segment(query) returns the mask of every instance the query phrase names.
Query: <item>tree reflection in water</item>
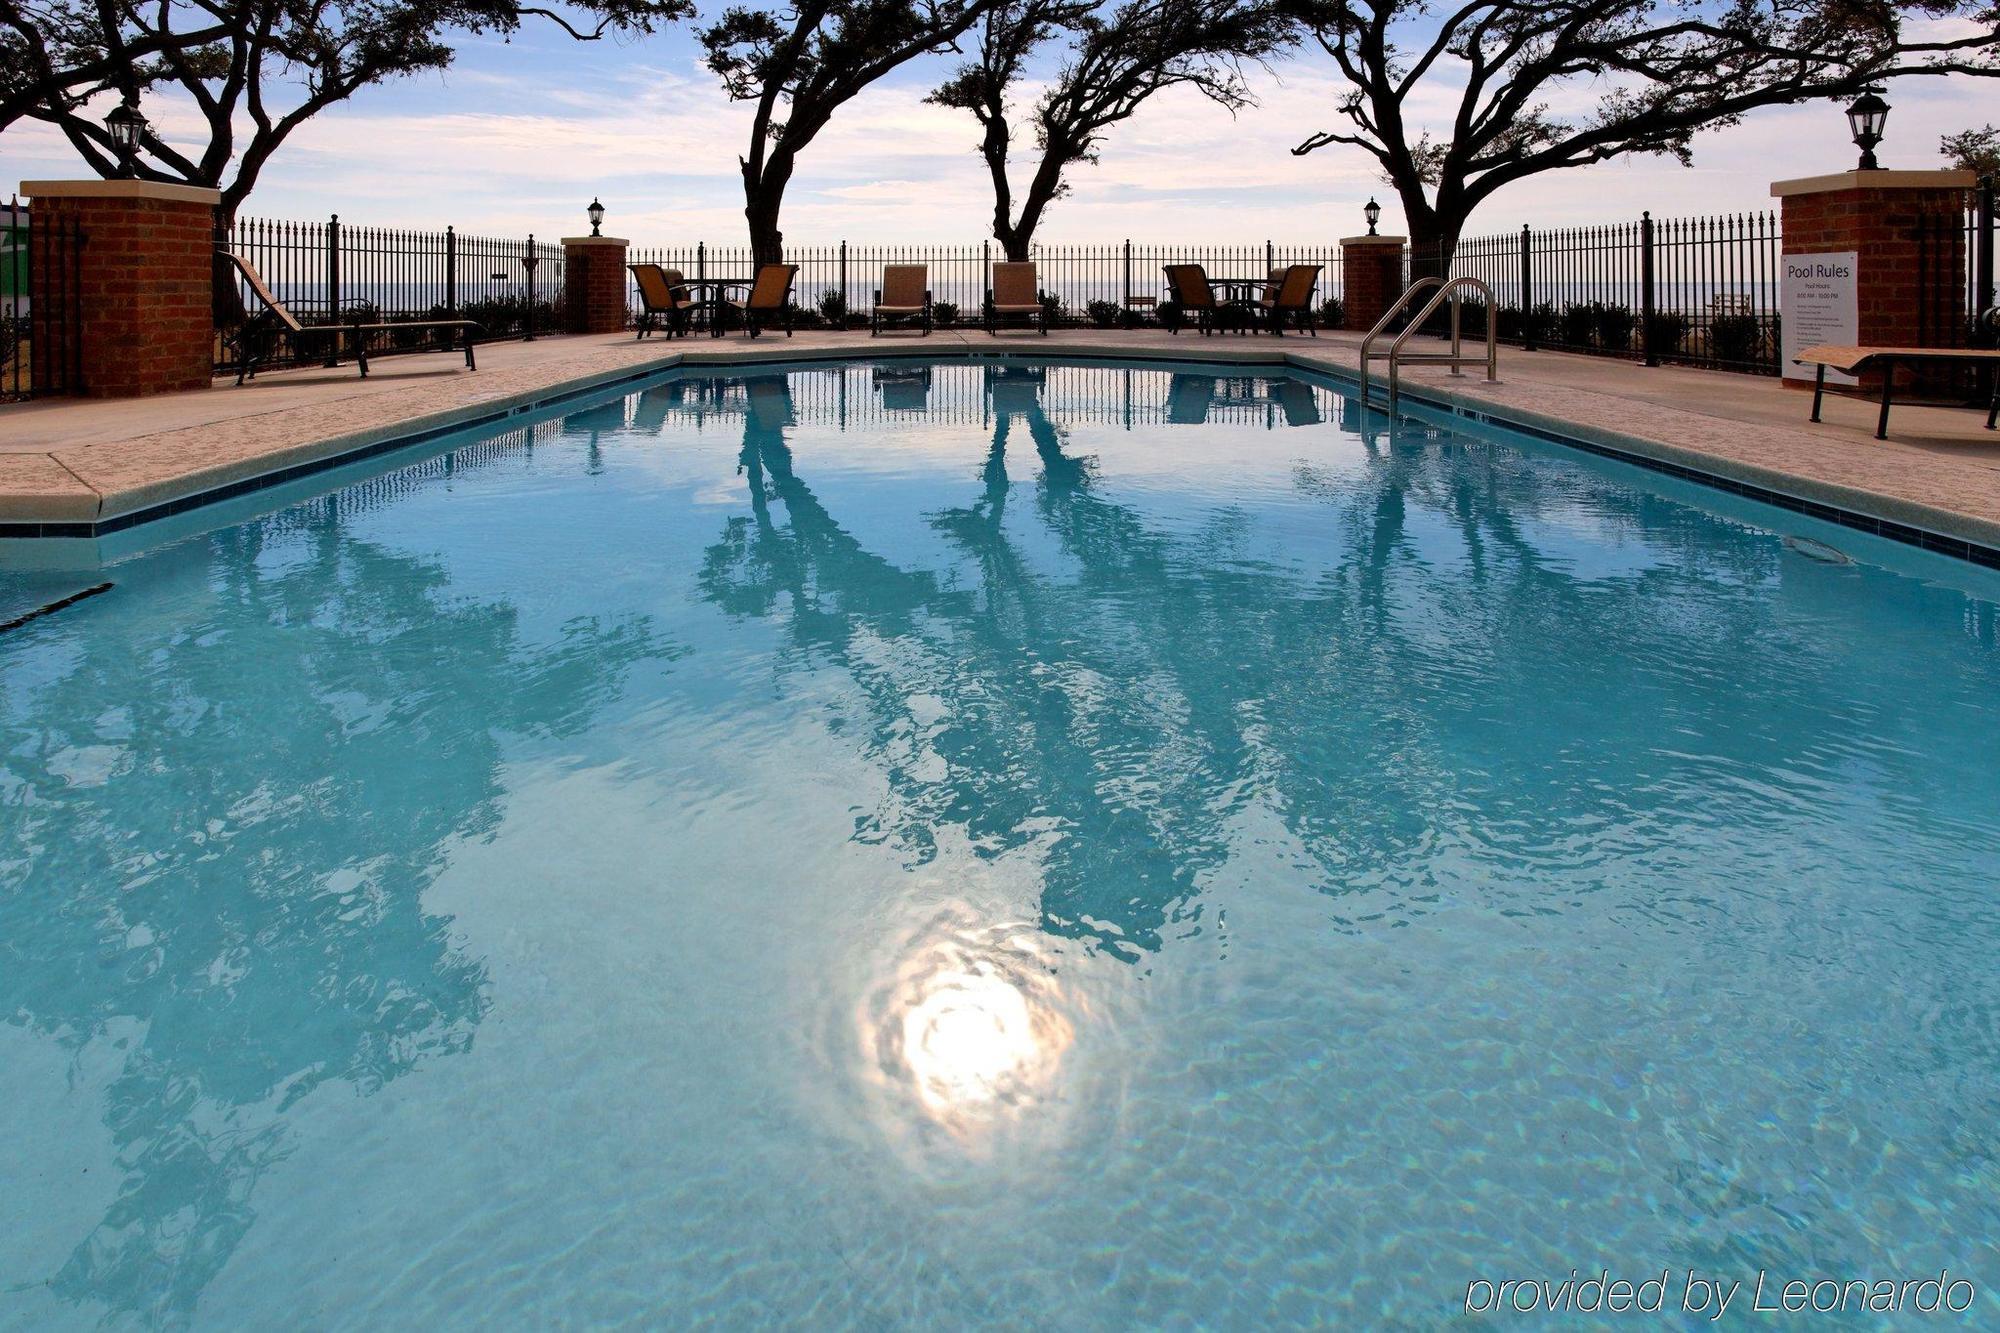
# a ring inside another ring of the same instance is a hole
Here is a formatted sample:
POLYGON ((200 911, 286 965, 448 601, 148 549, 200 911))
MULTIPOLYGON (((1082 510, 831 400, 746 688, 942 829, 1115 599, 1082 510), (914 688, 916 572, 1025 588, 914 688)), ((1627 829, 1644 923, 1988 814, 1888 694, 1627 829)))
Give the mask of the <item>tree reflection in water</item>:
MULTIPOLYGON (((1336 927, 1419 917, 1437 909, 1436 862, 1442 852, 1490 858, 1501 872, 1594 856, 1588 837, 1546 844, 1547 830, 1598 828, 1624 811, 1620 780, 1673 786, 1677 761, 1657 751, 1657 727, 1687 696, 1664 673, 1614 679, 1620 661, 1576 649, 1611 636, 1654 640, 1665 660, 1740 659, 1743 638, 1790 633, 1765 594, 1777 568, 1770 544, 1722 541, 1700 511, 1584 470, 1532 465, 1519 454, 1404 425, 1396 436, 1364 433, 1337 473, 1298 463, 1291 494, 1324 504, 1331 549, 1313 564, 1259 555, 1248 521, 1223 501, 1179 526, 1109 496, 1044 408, 1032 374, 985 367, 993 434, 978 500, 930 519, 965 559, 961 568, 909 569, 873 552, 841 524, 794 468, 784 376, 752 377, 740 465, 750 484, 750 515, 729 519, 701 575, 705 595, 734 614, 778 619, 803 671, 831 662, 853 679, 864 713, 854 730, 892 792, 856 835, 898 845, 915 864, 933 857, 940 827, 961 828, 981 855, 1043 849, 1042 926, 1133 962, 1202 924, 1201 886, 1246 843, 1241 821, 1252 811, 1275 818, 1293 865, 1333 898, 1336 927), (1037 470, 1030 512, 1015 503, 1024 432, 1037 470), (1614 578, 1576 567, 1579 549, 1632 563, 1614 578), (1051 536, 1068 563, 1055 573, 1044 555, 1051 536)), ((1841 689, 1835 658, 1809 645, 1786 661, 1747 658, 1750 675, 1693 720, 1716 758, 1807 753, 1838 731, 1817 680, 1841 689)), ((1175 374, 1166 399, 1192 422, 1230 381, 1175 374)), ((1673 849, 1674 809, 1627 827, 1624 850, 1673 849)), ((1277 423, 1318 421, 1317 407, 1270 387, 1277 423)), ((1496 872, 1492 893, 1535 892, 1496 872)))
POLYGON ((642 620, 572 620, 554 643, 524 643, 509 603, 465 599, 444 567, 350 535, 343 520, 365 488, 207 537, 198 558, 180 550, 127 601, 123 619, 82 634, 53 621, 37 640, 10 644, 8 688, 0 693, 0 796, 11 824, 0 871, 0 1013, 61 1045, 80 1067, 111 1061, 106 1123, 124 1181, 101 1221, 46 1281, 57 1295, 173 1324, 185 1320, 252 1224, 258 1178, 289 1151, 286 1111, 318 1086, 341 1081, 366 1095, 430 1060, 468 1050, 487 1007, 483 964, 452 946, 450 919, 425 911, 422 897, 459 840, 488 836, 501 819, 503 742, 509 734, 565 735, 583 729, 636 661, 663 652, 642 620), (101 800, 105 778, 115 778, 118 801, 101 800))

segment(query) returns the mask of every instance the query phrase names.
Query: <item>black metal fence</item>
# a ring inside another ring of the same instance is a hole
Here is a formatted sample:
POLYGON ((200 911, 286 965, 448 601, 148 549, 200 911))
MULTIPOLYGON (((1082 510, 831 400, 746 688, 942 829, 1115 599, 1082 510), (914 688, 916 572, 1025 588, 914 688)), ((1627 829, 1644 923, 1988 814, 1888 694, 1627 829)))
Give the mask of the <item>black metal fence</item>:
MULTIPOLYGON (((1202 263, 1213 277, 1264 278, 1272 268, 1299 262, 1321 266, 1316 301, 1339 298, 1342 265, 1338 243, 1278 244, 1268 240, 1234 245, 1173 245, 1126 242, 1102 245, 1037 245, 1031 248, 1039 286, 1053 301, 1053 315, 1060 323, 1109 325, 1121 319, 1135 297, 1156 299, 1164 295, 1163 265, 1174 263, 1202 263)), ((794 299, 819 322, 860 321, 872 307, 884 265, 921 263, 928 267, 933 301, 947 307, 945 323, 977 323, 994 264, 1006 256, 993 242, 939 246, 855 245, 844 241, 831 246, 786 247, 785 261, 799 266, 794 299)), ((697 245, 636 248, 628 253, 629 263, 657 263, 695 281, 750 280, 755 265, 748 247, 697 245)), ((639 305, 636 287, 628 283, 627 305, 636 315, 639 305)))
MULTIPOLYGON (((1779 356, 1778 282, 1782 271, 1778 215, 1762 212, 1707 218, 1654 219, 1648 214, 1630 223, 1534 230, 1461 239, 1451 262, 1451 276, 1477 277, 1494 292, 1501 338, 1525 346, 1776 375, 1779 356)), ((1437 273, 1437 252, 1413 247, 1408 258, 1412 279, 1437 273)))
MULTIPOLYGON (((327 324, 451 317, 478 320, 485 338, 531 337, 559 330, 564 261, 561 244, 536 240, 462 234, 449 225, 440 232, 344 224, 336 215, 321 223, 248 218, 219 229, 217 243, 250 263, 271 291, 304 324, 327 324)), ((227 334, 260 304, 239 275, 225 270, 217 292, 217 368, 231 368, 232 356, 227 334)), ((291 361, 325 355, 324 346, 288 349, 291 361)))
MULTIPOLYGON (((1659 219, 1470 237, 1460 241, 1450 261, 1451 275, 1480 277, 1494 292, 1501 338, 1521 345, 1768 374, 1778 371, 1781 235, 1774 212, 1659 219)), ((560 328, 564 257, 559 243, 442 231, 356 226, 333 217, 319 223, 246 218, 218 230, 217 242, 247 260, 292 312, 307 324, 454 316, 479 320, 487 337, 531 337, 560 328)), ((1256 278, 1293 262, 1320 266, 1316 303, 1343 297, 1343 273, 1338 242, 1284 244, 1267 241, 1236 244, 1036 245, 1040 284, 1065 323, 1109 323, 1161 296, 1164 264, 1201 263, 1213 277, 1256 278)), ((78 388, 74 312, 84 236, 23 224, 30 211, 15 202, 5 211, 9 300, 0 314, 0 395, 78 388), (28 315, 29 305, 46 308, 47 320, 28 315)), ((801 267, 795 293, 810 322, 859 322, 870 306, 885 264, 926 263, 935 300, 961 323, 976 323, 999 248, 988 241, 943 246, 838 244, 789 248, 787 258, 801 267)), ((1939 292, 1938 265, 1964 275, 1964 300, 1931 300, 1919 314, 1926 342, 2000 344, 1994 297, 1993 181, 1968 194, 1963 211, 1920 222, 1918 286, 1939 292)), ((753 265, 748 247, 697 245, 633 249, 631 262, 656 262, 698 279, 749 278, 753 265)), ((233 274, 217 284, 217 366, 229 367, 228 332, 256 309, 256 299, 233 274)), ((1411 278, 1437 272, 1437 251, 1414 247, 1404 257, 1411 278)))

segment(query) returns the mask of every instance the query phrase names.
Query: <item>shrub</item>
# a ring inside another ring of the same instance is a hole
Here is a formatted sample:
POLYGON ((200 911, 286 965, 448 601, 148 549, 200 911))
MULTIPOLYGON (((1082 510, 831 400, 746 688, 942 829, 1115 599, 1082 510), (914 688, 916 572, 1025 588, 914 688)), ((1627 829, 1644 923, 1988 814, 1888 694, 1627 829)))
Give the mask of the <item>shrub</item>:
POLYGON ((1116 326, 1120 319, 1123 309, 1113 301, 1099 299, 1088 302, 1086 306, 1086 314, 1093 326, 1101 330, 1107 330, 1116 326))
POLYGON ((1760 348, 1762 337, 1761 323, 1756 316, 1747 314, 1716 316, 1710 320, 1708 327, 1709 356, 1720 362, 1743 363, 1754 361, 1760 348))
POLYGON ((960 307, 955 303, 947 301, 933 301, 932 312, 934 324, 940 328, 949 328, 955 326, 960 316, 960 307))
POLYGON ((818 314, 830 326, 836 328, 846 328, 848 321, 848 303, 846 297, 839 288, 827 288, 822 291, 816 304, 818 314))
POLYGON ((1648 327, 1648 347, 1653 355, 1667 357, 1680 356, 1689 326, 1689 321, 1685 315, 1677 312, 1656 312, 1652 317, 1648 327))
POLYGON ((1324 301, 1319 310, 1320 327, 1327 329, 1339 329, 1344 327, 1344 304, 1341 298, 1331 297, 1324 301))
POLYGON ((1539 343, 1548 342, 1558 324, 1558 314, 1552 302, 1542 301, 1529 308, 1523 315, 1523 335, 1539 343))
POLYGON ((1557 320, 1556 340, 1565 346, 1588 348, 1591 344, 1591 337, 1596 325, 1596 315, 1593 303, 1572 303, 1564 306, 1557 320))
POLYGON ((1054 327, 1065 322, 1067 315, 1065 306, 1061 298, 1053 292, 1043 290, 1038 292, 1038 297, 1043 309, 1044 318, 1048 326, 1054 327))
POLYGON ((1169 297, 1159 302, 1156 308, 1156 315, 1162 327, 1171 330, 1176 330, 1184 326, 1185 320, 1185 308, 1177 298, 1169 297))
MULTIPOLYGON (((809 306, 795 305, 793 311, 793 322, 796 327, 809 329, 823 327, 827 322, 819 310, 809 306)), ((833 295, 838 296, 837 292, 833 295)))
POLYGON ((1595 336, 1600 346, 1606 350, 1623 352, 1630 349, 1638 318, 1629 306, 1618 303, 1591 302, 1595 336))

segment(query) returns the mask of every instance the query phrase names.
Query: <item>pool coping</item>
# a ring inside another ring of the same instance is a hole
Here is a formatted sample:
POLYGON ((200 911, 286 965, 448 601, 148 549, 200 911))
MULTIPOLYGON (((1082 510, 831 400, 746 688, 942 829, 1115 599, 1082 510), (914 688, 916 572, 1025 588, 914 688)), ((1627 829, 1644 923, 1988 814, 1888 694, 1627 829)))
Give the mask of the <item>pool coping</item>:
MULTIPOLYGON (((1261 344, 1194 343, 1185 348, 1120 342, 1115 338, 1084 347, 1023 340, 1000 343, 868 343, 857 346, 738 343, 705 348, 677 348, 641 362, 599 370, 500 397, 309 441, 272 455, 288 460, 268 468, 240 462, 193 470, 139 493, 126 508, 110 508, 122 497, 97 495, 96 513, 45 519, 0 519, 0 539, 89 538, 105 536, 383 454, 554 407, 685 368, 911 359, 974 362, 1003 360, 1108 361, 1275 367, 1319 376, 1347 389, 1359 388, 1360 375, 1333 350, 1261 344)), ((1646 436, 1490 400, 1432 382, 1401 388, 1403 402, 1606 457, 1986 567, 2000 568, 2000 524, 1931 505, 1731 459, 1646 436)))

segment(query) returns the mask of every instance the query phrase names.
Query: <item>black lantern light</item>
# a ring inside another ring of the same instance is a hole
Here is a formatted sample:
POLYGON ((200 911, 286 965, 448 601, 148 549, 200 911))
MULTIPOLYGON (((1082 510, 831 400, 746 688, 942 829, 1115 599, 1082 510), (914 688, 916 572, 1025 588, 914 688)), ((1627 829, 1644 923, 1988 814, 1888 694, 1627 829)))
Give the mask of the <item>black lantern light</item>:
POLYGON ((120 160, 120 178, 131 178, 136 172, 136 156, 147 126, 147 121, 138 109, 136 95, 129 95, 104 118, 104 125, 120 160))
POLYGON ((1364 208, 1364 213, 1368 226, 1368 235, 1373 236, 1377 234, 1377 225, 1382 211, 1380 205, 1372 196, 1364 208))
POLYGON ((600 227, 605 214, 605 208, 594 195, 592 203, 588 206, 587 213, 592 227, 591 236, 596 237, 601 236, 600 227))
POLYGON ((1873 150, 1883 139, 1883 131, 1890 106, 1879 94, 1879 89, 1866 89, 1846 110, 1853 141, 1862 151, 1858 166, 1862 170, 1876 170, 1881 168, 1873 150))

